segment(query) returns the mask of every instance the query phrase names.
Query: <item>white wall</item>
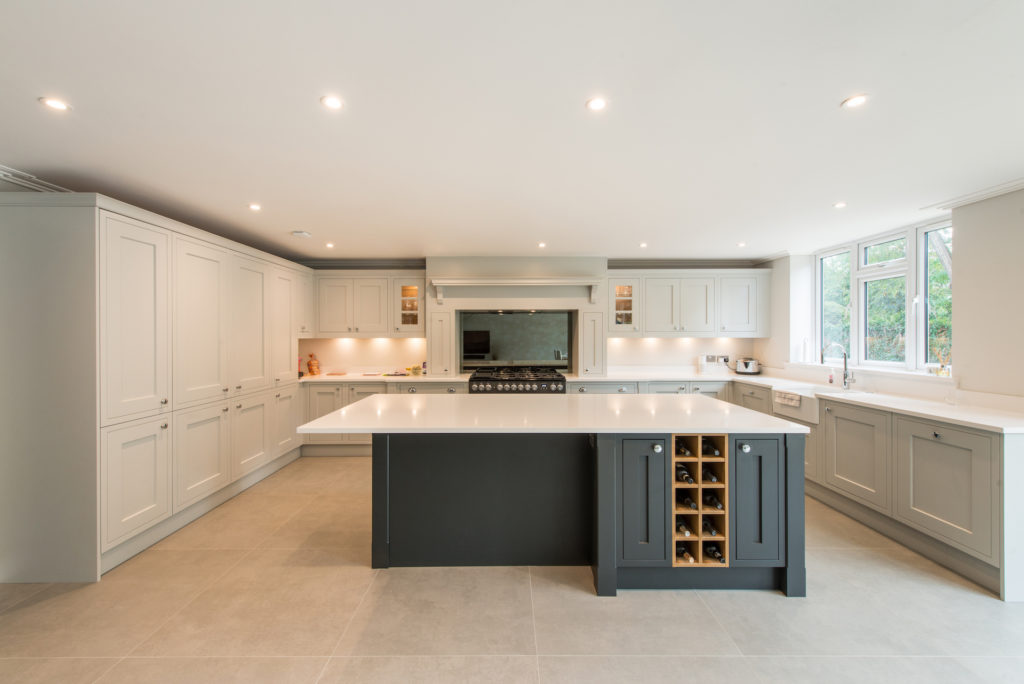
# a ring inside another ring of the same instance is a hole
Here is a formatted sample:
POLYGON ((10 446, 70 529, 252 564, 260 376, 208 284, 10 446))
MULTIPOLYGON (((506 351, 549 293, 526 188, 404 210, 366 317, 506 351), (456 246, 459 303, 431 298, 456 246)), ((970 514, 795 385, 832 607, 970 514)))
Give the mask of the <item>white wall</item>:
POLYGON ((707 354, 726 355, 730 356, 730 366, 734 365, 736 357, 753 356, 754 340, 735 338, 618 338, 612 337, 608 339, 607 356, 609 367, 634 366, 698 366, 698 355, 707 354))
POLYGON ((379 338, 363 339, 339 338, 337 339, 299 339, 299 351, 303 359, 303 371, 306 372, 306 362, 310 353, 315 353, 320 361, 322 371, 350 371, 354 369, 372 369, 386 371, 394 370, 422 363, 426 358, 426 338, 379 338))
POLYGON ((1024 366, 1020 362, 1024 339, 1024 304, 1020 301, 1024 290, 1024 268, 1020 265, 1024 251, 1024 189, 954 209, 952 218, 954 229, 953 291, 954 352, 952 367, 962 390, 1024 396, 1024 366))
POLYGON ((764 366, 781 369, 786 363, 812 361, 814 356, 814 319, 813 315, 814 297, 814 256, 789 256, 774 260, 772 264, 771 295, 771 337, 754 340, 753 354, 764 366))

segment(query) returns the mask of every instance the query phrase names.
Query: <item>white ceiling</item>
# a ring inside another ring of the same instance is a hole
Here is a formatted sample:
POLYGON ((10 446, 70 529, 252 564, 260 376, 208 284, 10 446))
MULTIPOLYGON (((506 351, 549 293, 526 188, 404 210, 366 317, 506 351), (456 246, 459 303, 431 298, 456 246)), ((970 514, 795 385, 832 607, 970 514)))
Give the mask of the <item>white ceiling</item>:
POLYGON ((289 257, 392 258, 443 255, 593 255, 617 258, 750 258, 801 252, 942 215, 922 207, 1024 176, 1024 2, 967 0, 800 1, 394 0, 99 2, 4 2, 0 12, 0 162, 76 190, 105 193, 289 257), (36 102, 43 95, 66 98, 75 108, 64 115, 36 102), (859 110, 839 109, 841 99, 861 91, 872 96, 859 110), (345 99, 342 112, 326 111, 318 99, 329 92, 345 99), (597 93, 609 98, 608 110, 595 115, 583 103, 597 93), (296 228, 314 233, 309 241, 290 236, 296 228))

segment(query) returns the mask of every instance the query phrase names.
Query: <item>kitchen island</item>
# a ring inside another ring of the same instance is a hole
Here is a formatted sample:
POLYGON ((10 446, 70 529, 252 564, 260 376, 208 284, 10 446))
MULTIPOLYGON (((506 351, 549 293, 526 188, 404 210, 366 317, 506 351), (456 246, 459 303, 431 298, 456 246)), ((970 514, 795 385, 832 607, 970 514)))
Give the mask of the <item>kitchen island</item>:
POLYGON ((480 565, 591 565, 598 595, 614 595, 617 588, 743 588, 780 589, 792 597, 805 595, 803 491, 804 426, 698 395, 479 395, 374 395, 299 427, 299 433, 368 433, 373 435, 373 567, 480 565))

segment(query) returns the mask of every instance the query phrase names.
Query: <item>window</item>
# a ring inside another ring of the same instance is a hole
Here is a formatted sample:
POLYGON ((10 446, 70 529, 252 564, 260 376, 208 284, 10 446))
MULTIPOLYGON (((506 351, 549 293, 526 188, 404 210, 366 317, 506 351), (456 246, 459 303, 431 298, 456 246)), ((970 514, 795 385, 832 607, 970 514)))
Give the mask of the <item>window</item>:
POLYGON ((947 223, 886 234, 853 244, 841 245, 818 255, 816 321, 821 362, 835 362, 847 353, 852 364, 903 367, 913 369, 950 367, 952 347, 952 227, 947 223))

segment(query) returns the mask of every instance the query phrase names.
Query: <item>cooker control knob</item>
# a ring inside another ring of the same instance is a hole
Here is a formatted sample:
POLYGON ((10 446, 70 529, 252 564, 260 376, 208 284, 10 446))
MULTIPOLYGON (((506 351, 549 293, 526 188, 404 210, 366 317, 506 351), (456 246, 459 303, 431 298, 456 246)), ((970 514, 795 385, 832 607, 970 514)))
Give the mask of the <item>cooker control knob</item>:
POLYGON ((524 391, 524 384, 519 384, 518 386, 518 390, 520 391, 524 391))
POLYGON ((537 391, 538 390, 538 386, 537 384, 533 384, 531 387, 531 388, 533 391, 537 391))
POLYGON ((470 386, 471 391, 477 391, 477 386, 475 383, 470 386))
POLYGON ((487 383, 485 387, 486 391, 491 391, 492 389, 492 385, 489 383, 487 383))

